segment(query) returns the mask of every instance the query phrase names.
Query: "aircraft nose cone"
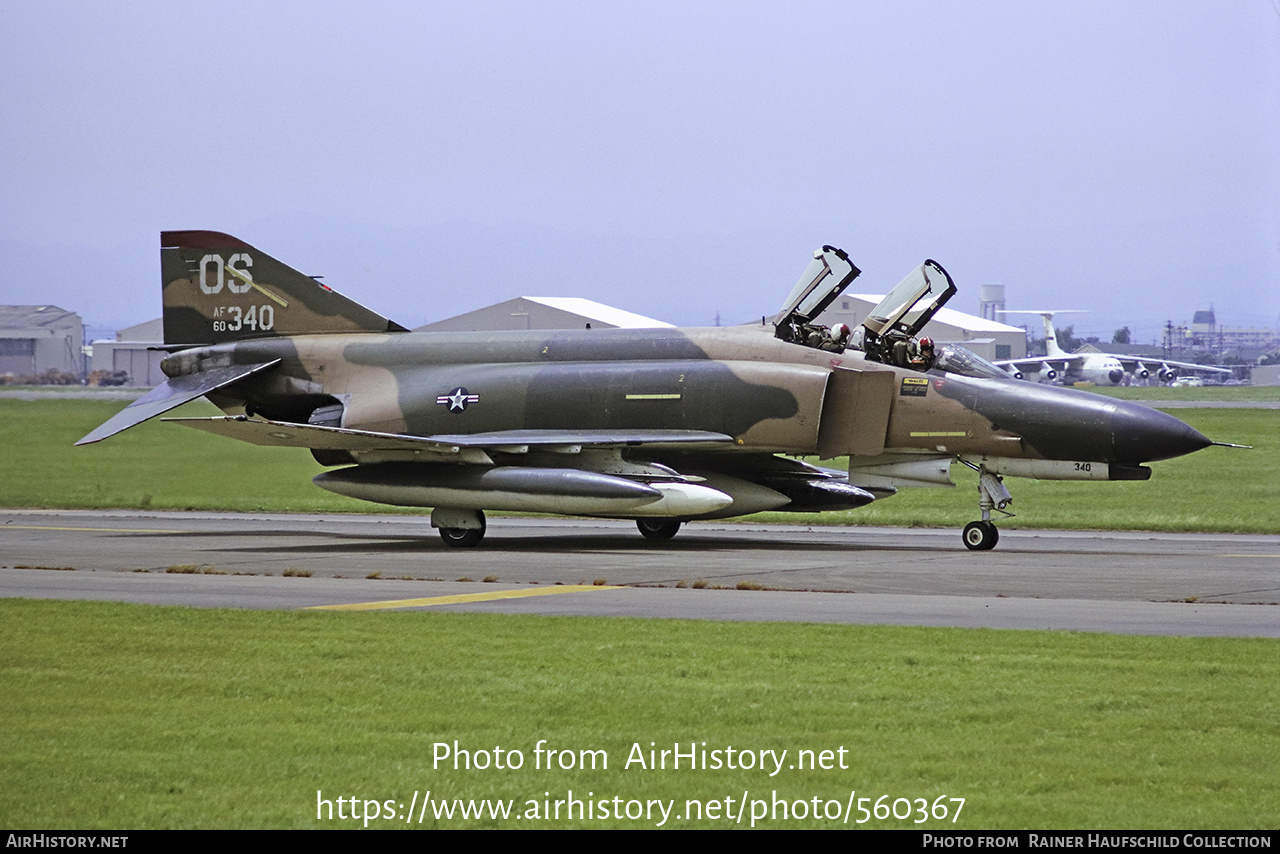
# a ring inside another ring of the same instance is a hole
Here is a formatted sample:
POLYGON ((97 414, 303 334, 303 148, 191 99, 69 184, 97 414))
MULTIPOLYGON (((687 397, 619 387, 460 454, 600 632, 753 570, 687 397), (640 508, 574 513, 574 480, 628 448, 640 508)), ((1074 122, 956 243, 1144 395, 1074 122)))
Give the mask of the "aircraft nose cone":
POLYGON ((1211 441, 1198 431, 1178 419, 1157 410, 1134 404, 1118 404, 1112 419, 1112 436, 1117 462, 1131 464, 1167 459, 1187 454, 1211 445, 1211 441))

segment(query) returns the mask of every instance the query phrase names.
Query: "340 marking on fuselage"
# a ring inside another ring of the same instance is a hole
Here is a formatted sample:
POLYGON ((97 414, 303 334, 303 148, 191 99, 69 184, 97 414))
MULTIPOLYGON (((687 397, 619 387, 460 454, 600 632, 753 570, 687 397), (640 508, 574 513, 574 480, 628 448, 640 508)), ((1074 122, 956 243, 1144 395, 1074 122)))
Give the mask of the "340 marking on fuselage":
POLYGON ((274 325, 274 307, 268 304, 248 306, 247 312, 239 306, 219 306, 214 309, 213 316, 217 318, 229 317, 231 319, 213 319, 212 324, 213 330, 217 332, 230 331, 238 331, 242 329, 267 331, 272 329, 274 325))

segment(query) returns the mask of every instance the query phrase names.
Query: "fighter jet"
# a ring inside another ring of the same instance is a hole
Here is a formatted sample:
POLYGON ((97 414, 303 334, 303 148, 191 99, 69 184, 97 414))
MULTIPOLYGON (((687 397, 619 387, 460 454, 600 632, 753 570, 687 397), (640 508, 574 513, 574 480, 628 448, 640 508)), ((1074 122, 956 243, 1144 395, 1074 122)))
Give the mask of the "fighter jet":
POLYGON ((1003 476, 1082 480, 1144 480, 1152 471, 1141 464, 1186 454, 1214 443, 1181 421, 1158 411, 1069 389, 1019 382, 963 349, 936 351, 917 333, 956 290, 951 277, 929 259, 900 282, 857 331, 818 325, 817 317, 860 273, 841 249, 821 247, 771 323, 736 328, 413 333, 234 237, 210 231, 173 231, 160 235, 167 380, 76 443, 92 444, 202 395, 223 410, 225 416, 165 420, 256 444, 307 449, 327 469, 313 479, 322 489, 384 504, 432 508, 431 523, 449 546, 475 546, 486 531, 485 511, 535 511, 569 515, 633 519, 648 540, 668 540, 686 521, 724 518, 770 510, 813 512, 854 508, 892 496, 900 486, 948 486, 954 461, 978 471, 980 519, 966 526, 962 540, 969 549, 991 549, 999 539, 991 511, 1011 513, 1003 476), (816 466, 801 457, 849 458, 846 471, 816 466))
POLYGON ((1020 378, 1027 373, 1037 373, 1041 382, 1053 381, 1059 378, 1091 382, 1097 385, 1119 385, 1127 375, 1139 381, 1146 381, 1153 373, 1161 383, 1172 383, 1182 371, 1213 373, 1231 376, 1230 370, 1208 366, 1148 357, 1117 355, 1102 353, 1066 353, 1058 344, 1052 318, 1064 311, 1004 311, 1005 314, 1039 314, 1044 322, 1047 356, 1012 360, 1001 360, 995 363, 1009 370, 1020 378))

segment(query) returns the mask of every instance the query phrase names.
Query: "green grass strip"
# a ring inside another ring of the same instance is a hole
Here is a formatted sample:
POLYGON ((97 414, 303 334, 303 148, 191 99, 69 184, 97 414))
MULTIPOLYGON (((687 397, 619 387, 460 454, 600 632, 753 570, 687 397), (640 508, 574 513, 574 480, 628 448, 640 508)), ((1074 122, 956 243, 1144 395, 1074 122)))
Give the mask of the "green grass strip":
MULTIPOLYGON (((966 798, 960 822, 873 821, 863 826, 943 828, 1274 828, 1280 795, 1280 644, 1273 640, 1138 637, 1009 631, 504 616, 412 612, 344 613, 205 610, 102 603, 7 600, 0 610, 0 825, 42 828, 122 828, 359 827, 362 821, 316 820, 317 795, 408 804, 415 790, 443 799, 512 799, 518 811, 566 796, 674 801, 739 799, 847 801, 849 797, 966 798), (707 749, 845 751, 847 770, 649 770, 623 767, 634 745, 706 744, 707 749), (435 743, 523 752, 520 770, 433 768, 435 743), (559 751, 603 750, 609 768, 535 770, 533 750, 540 739, 559 751)), ((434 819, 421 827, 649 827, 648 820, 434 819)), ((673 817, 666 827, 728 827, 730 821, 673 817)), ((765 821, 763 827, 831 827, 811 819, 765 821)), ((370 827, 404 827, 400 821, 378 819, 370 827)))

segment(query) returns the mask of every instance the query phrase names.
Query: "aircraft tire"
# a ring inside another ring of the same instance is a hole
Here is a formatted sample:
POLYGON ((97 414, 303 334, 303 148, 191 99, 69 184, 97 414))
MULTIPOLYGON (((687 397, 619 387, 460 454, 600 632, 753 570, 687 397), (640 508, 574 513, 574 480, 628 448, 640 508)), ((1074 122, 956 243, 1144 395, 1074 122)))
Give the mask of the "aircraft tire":
POLYGON ((486 526, 484 515, 480 513, 480 528, 452 528, 442 527, 438 529, 443 542, 448 546, 458 548, 473 547, 479 544, 484 537, 486 526))
POLYGON ((440 528, 439 532, 444 543, 451 547, 475 547, 483 538, 483 531, 476 529, 446 528, 440 528))
POLYGON ((654 541, 664 541, 673 538, 680 529, 682 522, 676 519, 660 518, 644 518, 636 520, 637 528, 646 539, 654 541))
POLYGON ((974 521, 965 526, 962 537, 965 545, 969 550, 980 551, 993 549, 998 542, 999 536, 997 527, 993 523, 985 521, 974 521))

